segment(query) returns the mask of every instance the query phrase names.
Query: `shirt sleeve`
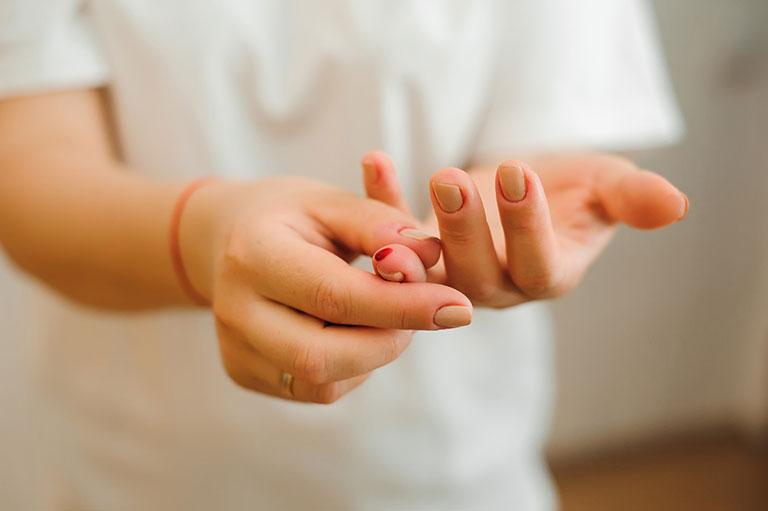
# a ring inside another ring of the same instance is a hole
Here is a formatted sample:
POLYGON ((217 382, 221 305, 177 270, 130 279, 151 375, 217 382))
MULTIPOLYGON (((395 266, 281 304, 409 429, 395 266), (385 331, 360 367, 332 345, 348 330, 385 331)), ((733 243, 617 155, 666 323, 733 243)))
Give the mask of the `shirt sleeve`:
POLYGON ((0 4, 0 98, 66 88, 99 86, 107 83, 108 69, 99 50, 89 16, 88 2, 80 0, 3 0, 0 4))
POLYGON ((631 149, 675 141, 683 135, 683 123, 668 82, 649 6, 641 0, 592 0, 585 2, 539 0, 535 2, 524 2, 506 17, 496 78, 485 118, 481 123, 473 158, 477 161, 492 161, 509 156, 511 151, 570 149, 631 149))

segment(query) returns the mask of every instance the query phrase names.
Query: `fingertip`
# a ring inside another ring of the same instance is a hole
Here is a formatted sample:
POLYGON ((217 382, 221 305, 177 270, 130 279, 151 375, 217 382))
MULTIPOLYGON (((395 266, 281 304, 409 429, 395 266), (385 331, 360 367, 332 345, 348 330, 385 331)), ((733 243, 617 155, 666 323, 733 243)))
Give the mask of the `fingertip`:
POLYGON ((517 160, 508 160, 501 163, 497 169, 496 177, 497 195, 500 204, 507 203, 519 203, 524 201, 528 197, 530 188, 540 184, 537 174, 530 169, 525 163, 517 160))
POLYGON ((365 174, 366 183, 371 185, 379 183, 381 181, 386 181, 388 176, 394 176, 394 166, 390 158, 384 151, 378 150, 372 150, 365 153, 360 162, 365 174))
POLYGON ((361 160, 361 165, 364 167, 369 166, 377 168, 379 170, 387 170, 393 167, 393 164, 388 154, 383 151, 376 149, 378 150, 372 150, 365 153, 361 160))
POLYGON ((411 225, 395 222, 386 222, 375 226, 372 231, 371 250, 379 250, 385 246, 404 245, 417 254, 425 268, 430 268, 437 264, 442 251, 442 247, 440 239, 411 225))
POLYGON ((441 328, 456 328, 466 326, 472 323, 473 312, 471 307, 458 305, 446 305, 436 311, 433 317, 433 320, 436 325, 441 328))
POLYGON ((373 185, 378 182, 379 176, 378 167, 374 158, 370 151, 362 158, 360 163, 363 170, 364 180, 366 187, 373 185))
POLYGON ((372 263, 376 274, 385 280, 392 282, 426 282, 426 271, 418 255, 407 246, 395 244, 391 244, 380 249, 372 256, 372 263))
POLYGON ((430 179, 430 186, 432 202, 435 209, 447 213, 455 213, 461 210, 467 202, 471 200, 475 193, 473 182, 471 178, 464 170, 453 167, 447 167, 434 172, 430 179))
POLYGON ((689 202, 687 196, 681 192, 664 178, 658 174, 648 171, 640 171, 627 174, 618 181, 615 195, 616 199, 611 205, 618 219, 631 226, 640 229, 653 229, 665 226, 683 219, 687 214, 689 207, 689 202))

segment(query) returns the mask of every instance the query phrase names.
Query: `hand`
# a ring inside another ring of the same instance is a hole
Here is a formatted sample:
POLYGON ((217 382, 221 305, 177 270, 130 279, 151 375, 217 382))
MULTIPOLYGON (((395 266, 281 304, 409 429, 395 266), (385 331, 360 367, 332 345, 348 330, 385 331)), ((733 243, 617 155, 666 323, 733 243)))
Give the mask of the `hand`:
POLYGON ((188 202, 180 228, 181 253, 191 282, 200 293, 212 302, 223 363, 230 377, 241 386, 267 394, 302 401, 331 403, 361 383, 370 371, 394 360, 408 345, 412 330, 448 328, 467 324, 471 318, 471 304, 467 297, 449 287, 432 283, 393 284, 347 264, 359 253, 372 254, 379 246, 394 242, 409 249, 426 268, 438 262, 440 248, 438 240, 413 232, 414 220, 407 214, 379 202, 366 199, 306 179, 282 178, 250 183, 218 183, 199 189, 188 202), (285 379, 284 372, 295 377, 285 379))
MULTIPOLYGON (((434 214, 424 230, 439 230, 443 248, 443 261, 428 271, 408 247, 396 243, 384 248, 387 255, 374 263, 377 272, 386 279, 413 282, 429 281, 447 284, 461 291, 476 305, 508 307, 532 300, 559 296, 576 286, 590 265, 605 247, 620 223, 643 229, 662 227, 682 219, 688 211, 688 198, 659 175, 641 170, 625 159, 600 154, 540 157, 532 162, 538 174, 524 163, 513 161, 503 162, 495 172, 488 168, 475 170, 469 174, 457 168, 445 168, 432 175, 430 186, 434 214)), ((383 153, 371 152, 364 159, 366 189, 369 197, 404 209, 392 163, 383 153)))

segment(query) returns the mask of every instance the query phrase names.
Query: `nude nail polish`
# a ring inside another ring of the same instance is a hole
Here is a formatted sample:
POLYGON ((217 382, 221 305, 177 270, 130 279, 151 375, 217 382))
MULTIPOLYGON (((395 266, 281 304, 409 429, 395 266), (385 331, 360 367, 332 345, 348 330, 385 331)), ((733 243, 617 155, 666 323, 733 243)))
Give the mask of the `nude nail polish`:
POLYGON ((512 202, 518 202, 524 199, 527 193, 525 176, 522 166, 515 164, 510 165, 502 165, 498 170, 499 180, 502 193, 505 199, 512 202))
POLYGON ((453 306, 445 306, 439 309, 435 314, 433 320, 436 325, 446 328, 453 328, 465 326, 471 323, 472 317, 472 312, 469 307, 452 305, 453 306))
POLYGON ((433 187, 438 204, 442 210, 448 213, 452 213, 458 211, 463 205, 463 199, 461 189, 456 185, 441 183, 435 183, 433 187))
POLYGON ((422 231, 416 229, 410 228, 405 228, 401 230, 400 229, 399 234, 404 237, 420 241, 424 241, 432 239, 439 241, 439 238, 422 231))
POLYGON ((382 278, 388 281, 395 282, 403 282, 405 278, 404 274, 402 272, 386 273, 379 270, 378 273, 382 278))

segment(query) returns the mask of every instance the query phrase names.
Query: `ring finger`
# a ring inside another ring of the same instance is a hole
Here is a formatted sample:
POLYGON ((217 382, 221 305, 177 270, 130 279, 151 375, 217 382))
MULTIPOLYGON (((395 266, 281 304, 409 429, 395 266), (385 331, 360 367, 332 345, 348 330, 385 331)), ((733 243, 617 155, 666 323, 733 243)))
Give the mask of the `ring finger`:
POLYGON ((318 403, 332 403, 364 382, 370 373, 360 375, 344 380, 316 385, 300 379, 280 369, 260 354, 237 332, 217 321, 217 329, 220 351, 229 375, 239 386, 258 392, 289 400, 318 403))

